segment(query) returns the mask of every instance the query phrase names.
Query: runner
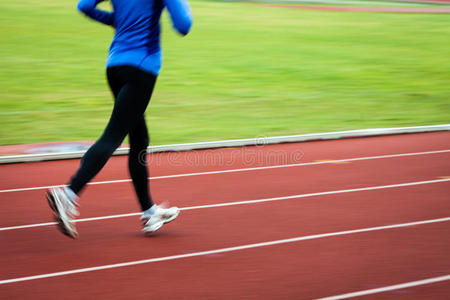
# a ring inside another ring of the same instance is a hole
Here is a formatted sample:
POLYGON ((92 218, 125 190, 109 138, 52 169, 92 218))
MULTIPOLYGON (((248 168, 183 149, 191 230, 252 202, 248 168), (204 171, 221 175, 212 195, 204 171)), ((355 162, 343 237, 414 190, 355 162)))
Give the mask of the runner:
POLYGON ((94 145, 86 152, 81 161, 80 167, 72 178, 68 187, 60 188, 52 188, 47 191, 47 198, 50 206, 54 212, 60 231, 72 238, 76 238, 78 234, 73 219, 78 215, 77 204, 79 194, 89 181, 93 179, 103 167, 128 134, 130 146, 128 165, 136 194, 143 212, 141 219, 143 224, 143 232, 148 233, 156 231, 164 224, 173 220, 179 215, 179 209, 175 207, 166 209, 153 203, 148 184, 148 171, 146 159, 146 150, 149 144, 149 140, 144 113, 149 103, 157 77, 161 67, 162 55, 160 45, 160 27, 159 22, 162 11, 166 7, 170 15, 174 27, 180 34, 185 35, 189 32, 192 24, 192 18, 189 6, 186 0, 112 0, 113 11, 109 12, 96 8, 98 4, 105 0, 79 0, 78 9, 89 17, 104 24, 115 28, 115 35, 110 48, 106 64, 107 74, 107 79, 115 100, 112 114, 104 132, 94 145))

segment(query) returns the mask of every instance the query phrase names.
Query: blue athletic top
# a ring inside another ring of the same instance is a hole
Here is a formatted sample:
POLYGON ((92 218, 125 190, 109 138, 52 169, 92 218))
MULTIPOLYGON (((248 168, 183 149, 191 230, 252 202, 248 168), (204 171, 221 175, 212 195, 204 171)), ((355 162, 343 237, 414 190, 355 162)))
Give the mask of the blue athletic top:
POLYGON ((185 35, 189 32, 192 24, 192 17, 187 0, 111 0, 113 8, 112 12, 105 11, 95 8, 99 3, 106 0, 80 0, 77 7, 82 12, 89 17, 101 23, 115 27, 115 35, 110 47, 106 67, 125 65, 137 67, 145 71, 158 75, 162 62, 162 55, 160 45, 160 30, 159 21, 163 8, 167 7, 174 27, 180 34, 185 35))

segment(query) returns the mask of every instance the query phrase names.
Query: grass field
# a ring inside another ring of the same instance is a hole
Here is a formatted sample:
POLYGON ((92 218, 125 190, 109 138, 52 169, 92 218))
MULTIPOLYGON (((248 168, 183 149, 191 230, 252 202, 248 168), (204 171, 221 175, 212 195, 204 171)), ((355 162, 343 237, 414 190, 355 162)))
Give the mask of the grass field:
MULTIPOLYGON (((191 1, 194 17, 194 28, 189 36, 181 38, 172 31, 166 13, 163 18, 163 33, 164 65, 147 115, 153 144, 161 144, 295 134, 364 128, 437 124, 450 123, 450 14, 407 14, 311 11, 264 7, 243 3, 191 1)), ((23 0, 0 2, 0 145, 50 141, 77 140, 94 140, 99 136, 106 123, 112 107, 112 100, 105 81, 104 62, 113 32, 110 28, 90 21, 76 12, 74 0, 23 0)))

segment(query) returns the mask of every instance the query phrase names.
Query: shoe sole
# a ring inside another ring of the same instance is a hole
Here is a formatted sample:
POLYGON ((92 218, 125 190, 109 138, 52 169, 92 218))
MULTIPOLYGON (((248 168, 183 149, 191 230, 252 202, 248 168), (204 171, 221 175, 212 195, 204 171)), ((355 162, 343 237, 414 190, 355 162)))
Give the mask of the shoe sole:
POLYGON ((46 195, 48 203, 54 214, 55 221, 57 222, 57 227, 61 233, 65 235, 74 239, 77 237, 77 232, 71 229, 69 225, 61 218, 61 214, 56 203, 55 197, 56 197, 53 192, 54 191, 47 191, 46 195))
POLYGON ((60 231, 64 234, 70 236, 70 235, 63 225, 62 222, 61 218, 58 217, 58 211, 52 195, 51 196, 50 192, 47 192, 47 199, 48 203, 54 214, 54 219, 57 223, 57 226, 60 231))

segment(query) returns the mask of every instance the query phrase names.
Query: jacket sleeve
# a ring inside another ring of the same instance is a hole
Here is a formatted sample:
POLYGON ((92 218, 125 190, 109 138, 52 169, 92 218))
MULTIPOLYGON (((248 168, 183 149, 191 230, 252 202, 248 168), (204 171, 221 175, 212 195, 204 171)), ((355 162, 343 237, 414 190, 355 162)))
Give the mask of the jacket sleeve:
POLYGON ((101 10, 96 8, 97 5, 104 0, 80 0, 77 5, 77 9, 86 15, 94 20, 102 23, 106 25, 113 25, 114 23, 114 13, 101 10))
POLYGON ((193 21, 191 11, 187 0, 163 0, 165 5, 168 9, 173 26, 180 34, 185 35, 189 33, 193 21))

